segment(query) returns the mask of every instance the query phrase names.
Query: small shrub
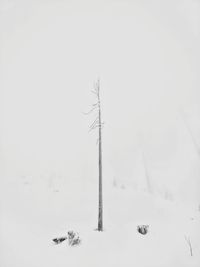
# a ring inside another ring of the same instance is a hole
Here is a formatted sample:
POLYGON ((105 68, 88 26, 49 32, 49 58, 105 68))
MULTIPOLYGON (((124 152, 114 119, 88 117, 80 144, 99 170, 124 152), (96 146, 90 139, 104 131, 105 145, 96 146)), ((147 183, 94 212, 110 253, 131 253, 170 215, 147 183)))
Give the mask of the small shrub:
POLYGON ((136 227, 138 228, 137 229, 139 233, 144 235, 148 233, 149 225, 140 225, 136 227))
POLYGON ((73 231, 68 231, 67 236, 60 237, 58 238, 54 238, 53 241, 55 244, 59 244, 66 240, 68 240, 68 245, 72 246, 76 246, 80 244, 81 242, 81 240, 78 234, 73 231))
POLYGON ((68 244, 71 246, 76 246, 80 244, 81 242, 80 238, 78 234, 72 231, 69 231, 68 234, 68 244))

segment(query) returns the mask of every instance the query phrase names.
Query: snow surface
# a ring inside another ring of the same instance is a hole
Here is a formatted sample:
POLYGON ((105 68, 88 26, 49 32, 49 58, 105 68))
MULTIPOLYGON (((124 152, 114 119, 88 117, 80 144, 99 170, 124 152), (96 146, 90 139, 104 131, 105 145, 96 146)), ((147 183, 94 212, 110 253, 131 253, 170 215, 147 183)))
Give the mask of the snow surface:
POLYGON ((196 0, 162 0, 105 0, 83 1, 73 0, 0 0, 0 195, 0 267, 65 267, 123 267, 200 267, 200 149, 199 103, 200 39, 200 2, 196 0), (90 93, 95 79, 101 77, 102 115, 106 123, 103 132, 103 162, 104 230, 101 234, 95 230, 97 226, 97 198, 98 186, 96 133, 88 134, 88 126, 94 117, 84 117, 83 112, 88 110, 94 99, 90 93), (78 232, 82 241, 81 246, 69 247, 65 241, 57 246, 53 244, 52 239, 66 234, 70 229, 78 232), (143 236, 136 231, 139 224, 149 224, 149 233, 143 236), (151 185, 151 194, 148 190, 145 174, 148 174, 151 185), (190 239, 193 252, 192 257, 186 238, 190 239), (141 154, 145 154, 146 173, 143 159, 141 154))
POLYGON ((197 209, 171 201, 143 192, 137 192, 132 188, 122 189, 107 183, 104 198, 105 207, 104 214, 104 232, 94 231, 97 225, 96 184, 87 183, 82 187, 76 184, 61 184, 56 187, 48 188, 48 181, 42 185, 41 181, 31 181, 24 183, 23 178, 1 187, 1 225, 0 230, 1 266, 7 267, 40 266, 130 266, 136 265, 141 266, 199 266, 200 255, 200 233, 199 229, 200 213, 197 209), (82 241, 81 245, 77 247, 69 247, 66 241, 58 245, 53 244, 52 239, 66 234, 68 230, 73 230, 78 232, 82 241), (149 233, 143 236, 137 232, 137 224, 149 224, 149 233), (193 250, 193 255, 191 258, 189 247, 185 240, 185 236, 190 238, 193 250))

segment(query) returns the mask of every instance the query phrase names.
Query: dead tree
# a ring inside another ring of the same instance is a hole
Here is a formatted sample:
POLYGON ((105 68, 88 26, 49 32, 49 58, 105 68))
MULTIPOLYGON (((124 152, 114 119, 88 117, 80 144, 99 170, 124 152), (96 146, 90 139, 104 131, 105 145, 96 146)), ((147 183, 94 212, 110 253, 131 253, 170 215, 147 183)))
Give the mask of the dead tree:
POLYGON ((94 84, 94 88, 92 91, 93 94, 95 94, 97 102, 94 104, 92 106, 91 110, 85 114, 89 114, 93 112, 97 111, 97 115, 95 119, 91 125, 90 124, 89 131, 95 130, 93 129, 98 129, 98 137, 97 141, 98 145, 98 166, 99 176, 98 195, 98 226, 97 230, 99 231, 103 231, 103 202, 102 183, 102 129, 103 125, 101 117, 101 108, 100 89, 100 80, 96 80, 98 81, 94 84))

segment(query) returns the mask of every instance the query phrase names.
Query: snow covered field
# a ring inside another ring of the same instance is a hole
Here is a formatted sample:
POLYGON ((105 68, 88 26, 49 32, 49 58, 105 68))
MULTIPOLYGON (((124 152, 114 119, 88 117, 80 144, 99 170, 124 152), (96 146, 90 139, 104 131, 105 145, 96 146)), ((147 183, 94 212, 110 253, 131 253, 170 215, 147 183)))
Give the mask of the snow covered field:
POLYGON ((199 92, 200 84, 199 76, 200 68, 200 2, 196 0, 145 0, 105 0, 83 1, 73 0, 0 0, 0 181, 0 267, 196 267, 200 266, 200 126, 199 92), (96 232, 98 212, 98 164, 96 140, 97 133, 88 133, 88 127, 94 117, 82 115, 87 111, 94 100, 90 93, 97 76, 101 80, 102 114, 105 125, 103 132, 103 180, 104 232, 96 232), (82 243, 75 247, 69 247, 67 241, 57 245, 52 242, 53 238, 65 236, 69 230, 78 231, 82 243), (145 236, 138 233, 137 226, 141 224, 149 225, 149 232, 145 236))
POLYGON ((31 181, 25 185, 21 180, 1 186, 1 239, 0 243, 1 251, 1 266, 5 267, 18 266, 77 266, 134 266, 171 266, 199 266, 200 254, 200 234, 199 227, 200 215, 197 208, 184 205, 145 193, 136 192, 132 188, 122 189, 107 185, 107 189, 104 194, 105 198, 105 231, 101 233, 94 231, 97 225, 97 209, 95 193, 96 184, 86 184, 84 188, 72 183, 67 186, 62 184, 58 187, 48 188, 48 184, 41 186, 40 182, 31 181), (69 247, 66 241, 58 245, 53 245, 52 238, 66 235, 67 231, 71 229, 78 232, 82 241, 81 245, 77 247, 69 247), (137 232, 137 224, 149 224, 149 233, 143 236, 137 232), (194 255, 191 256, 188 244, 185 240, 185 236, 190 238, 194 255))

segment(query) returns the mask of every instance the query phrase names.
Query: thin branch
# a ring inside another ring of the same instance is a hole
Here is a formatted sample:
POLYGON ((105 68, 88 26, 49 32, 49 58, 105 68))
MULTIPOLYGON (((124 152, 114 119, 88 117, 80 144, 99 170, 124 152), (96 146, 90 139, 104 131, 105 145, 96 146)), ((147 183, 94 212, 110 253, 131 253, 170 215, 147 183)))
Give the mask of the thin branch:
POLYGON ((97 125, 97 121, 95 125, 94 123, 94 125, 90 127, 90 131, 97 128, 101 127, 103 129, 105 123, 98 123, 97 125))
POLYGON ((99 100, 98 102, 92 105, 92 106, 99 107, 99 100))
POLYGON ((94 106, 92 109, 87 112, 83 112, 84 115, 88 115, 94 111, 97 107, 98 106, 94 106))
POLYGON ((99 123, 99 117, 97 117, 94 121, 89 127, 91 129, 95 128, 94 127, 96 128, 97 127, 103 127, 105 124, 105 122, 103 122, 99 123))
POLYGON ((99 124, 96 124, 94 125, 89 128, 89 132, 99 127, 99 124))
POLYGON ((94 125, 94 126, 90 128, 89 132, 95 129, 100 127, 100 124, 98 124, 94 125))
POLYGON ((99 123, 99 117, 97 117, 94 121, 89 127, 89 128, 93 127, 96 123, 99 123))

